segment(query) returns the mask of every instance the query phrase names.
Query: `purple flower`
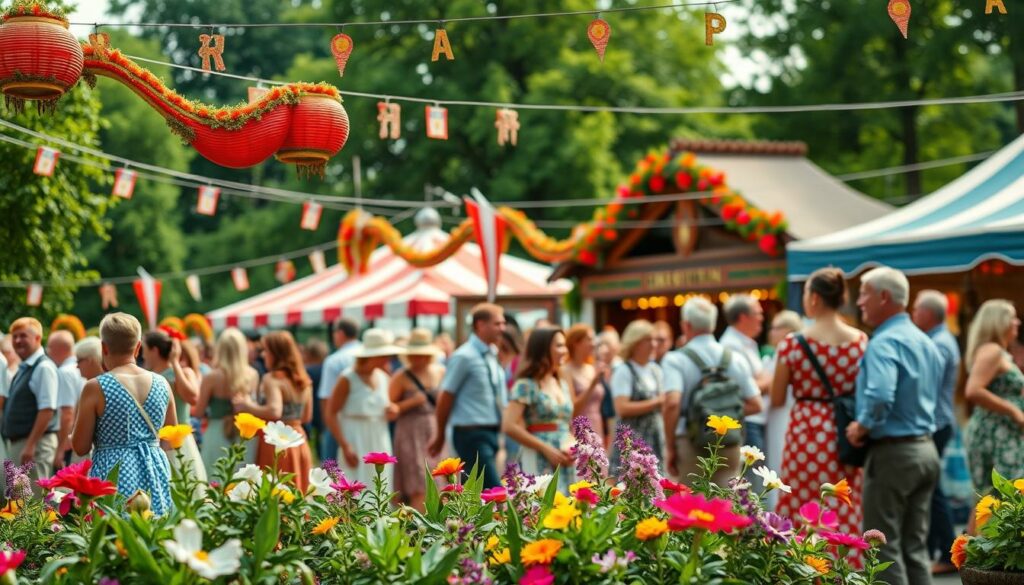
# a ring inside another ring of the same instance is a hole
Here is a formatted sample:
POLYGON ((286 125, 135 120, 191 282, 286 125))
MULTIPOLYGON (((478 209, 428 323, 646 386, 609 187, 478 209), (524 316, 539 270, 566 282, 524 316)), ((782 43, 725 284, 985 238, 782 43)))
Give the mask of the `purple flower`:
POLYGON ((882 531, 875 529, 870 529, 863 534, 863 539, 874 546, 879 546, 887 544, 887 539, 882 531))
POLYGON ((31 462, 21 465, 15 465, 13 461, 9 460, 4 460, 4 470, 6 478, 5 495, 5 499, 10 500, 24 500, 32 496, 31 480, 29 474, 33 467, 33 463, 31 462))
POLYGON ((502 483, 505 487, 507 492, 507 500, 515 509, 520 518, 529 519, 532 488, 536 482, 534 476, 524 473, 518 463, 513 462, 508 464, 502 478, 502 483))
POLYGON ((757 517, 758 524, 764 531, 768 537, 780 542, 788 542, 792 536, 794 527, 792 521, 777 514, 771 512, 767 512, 757 517))
POLYGON ((593 563, 599 565, 601 574, 605 574, 611 572, 617 569, 624 568, 637 557, 632 551, 627 551, 622 557, 618 557, 614 549, 609 549, 604 556, 597 553, 594 554, 591 559, 593 563))
POLYGON ((451 585, 492 585, 492 580, 486 575, 484 565, 475 561, 471 558, 467 557, 462 559, 455 574, 449 576, 447 582, 451 585))
POLYGON ((601 439, 592 428, 588 417, 578 416, 572 422, 572 432, 577 442, 571 449, 576 463, 577 477, 595 484, 601 484, 604 476, 607 472, 609 462, 601 439))
POLYGON ((334 459, 324 459, 320 467, 332 478, 336 481, 343 475, 341 470, 336 460, 334 459))
POLYGON ((659 461, 648 445, 628 426, 620 425, 617 431, 616 444, 620 454, 620 464, 618 480, 624 484, 625 488, 622 495, 627 499, 636 501, 645 498, 650 500, 663 498, 663 493, 660 483, 661 476, 658 470, 659 461))

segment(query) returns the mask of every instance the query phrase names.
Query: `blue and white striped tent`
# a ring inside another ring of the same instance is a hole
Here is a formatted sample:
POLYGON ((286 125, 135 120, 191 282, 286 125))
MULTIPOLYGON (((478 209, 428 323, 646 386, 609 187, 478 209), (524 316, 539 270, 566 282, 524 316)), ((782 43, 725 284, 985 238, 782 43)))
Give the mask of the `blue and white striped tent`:
POLYGON ((984 260, 997 259, 1024 266, 1024 136, 1021 136, 967 173, 935 192, 880 218, 830 234, 787 244, 788 277, 791 282, 803 281, 816 269, 827 266, 839 267, 846 275, 853 275, 873 266, 886 265, 899 269, 908 274, 949 273, 968 270, 984 260))

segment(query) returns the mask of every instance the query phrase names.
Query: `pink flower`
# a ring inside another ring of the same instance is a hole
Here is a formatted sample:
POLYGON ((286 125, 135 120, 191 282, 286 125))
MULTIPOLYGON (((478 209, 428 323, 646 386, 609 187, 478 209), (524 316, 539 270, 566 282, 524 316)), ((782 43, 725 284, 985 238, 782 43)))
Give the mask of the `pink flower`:
POLYGON ((821 508, 817 502, 812 501, 803 505, 799 510, 800 515, 808 525, 819 528, 824 528, 835 531, 838 527, 838 517, 836 513, 830 510, 821 508))
POLYGON ((502 503, 507 501, 508 497, 508 493, 505 487, 498 486, 487 490, 483 490, 480 495, 483 502, 488 503, 493 502, 502 503))
POLYGON ((367 453, 363 458, 364 463, 374 465, 379 465, 392 464, 397 462, 397 458, 387 453, 379 452, 373 452, 371 453, 367 453))
POLYGON ((666 478, 662 478, 659 483, 663 490, 671 495, 671 493, 690 493, 691 490, 686 486, 681 484, 676 483, 666 478))
POLYGON ((596 506, 599 502, 599 495, 591 489, 586 487, 582 487, 576 490, 575 497, 577 501, 584 502, 592 506, 596 506))
POLYGON ((554 576, 550 569, 547 565, 537 564, 529 567, 519 581, 519 585, 551 585, 554 581, 554 576))
POLYGON ((666 499, 654 501, 655 505, 670 515, 669 528, 674 531, 683 530, 693 527, 714 532, 730 532, 738 528, 743 528, 753 521, 748 517, 736 514, 732 510, 732 504, 729 500, 719 499, 706 500, 703 495, 695 494, 675 494, 666 499))
POLYGON ((441 489, 441 493, 462 493, 464 488, 461 484, 450 484, 441 489))
POLYGON ((349 482, 345 476, 342 473, 338 478, 337 482, 333 483, 331 486, 334 490, 340 493, 356 496, 363 490, 366 488, 366 485, 356 481, 349 482))
POLYGON ((835 532, 827 531, 823 531, 818 534, 830 544, 837 547, 845 547, 851 549, 862 550, 866 550, 870 548, 869 543, 861 537, 835 532))
POLYGON ((88 474, 92 464, 91 460, 87 459, 78 463, 72 464, 57 471, 55 475, 49 478, 42 478, 37 481, 39 486, 49 490, 58 487, 68 487, 66 484, 67 479, 73 476, 84 476, 88 474))
MULTIPOLYGON (((4 575, 9 571, 15 571, 21 564, 26 556, 26 551, 0 551, 0 575, 4 575)), ((546 582, 550 583, 551 581, 546 582)))

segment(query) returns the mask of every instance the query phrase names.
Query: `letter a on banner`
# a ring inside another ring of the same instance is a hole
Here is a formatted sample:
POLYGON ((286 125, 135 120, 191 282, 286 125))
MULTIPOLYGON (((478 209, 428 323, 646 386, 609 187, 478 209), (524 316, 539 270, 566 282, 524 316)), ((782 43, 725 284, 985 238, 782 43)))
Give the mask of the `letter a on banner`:
POLYGON ((52 148, 46 147, 40 147, 37 151, 37 156, 34 163, 33 172, 38 175, 43 176, 52 176, 54 172, 59 158, 60 152, 52 148))
POLYGON ((158 321, 158 310, 162 287, 161 281, 155 279, 146 271, 141 266, 137 270, 140 278, 133 282, 133 287, 147 323, 150 330, 156 329, 158 321))
POLYGON ((499 264, 504 241, 505 221, 495 210, 481 193, 475 187, 471 191, 472 198, 464 198, 468 214, 473 223, 475 237, 480 247, 484 272, 488 288, 488 302, 494 302, 500 273, 499 264))

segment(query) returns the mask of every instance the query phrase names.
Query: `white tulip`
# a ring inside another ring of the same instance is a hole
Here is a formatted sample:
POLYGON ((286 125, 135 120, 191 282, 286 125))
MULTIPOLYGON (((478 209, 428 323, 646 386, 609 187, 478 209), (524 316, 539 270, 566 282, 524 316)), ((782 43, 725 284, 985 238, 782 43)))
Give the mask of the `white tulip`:
POLYGON ((230 539, 222 546, 209 552, 202 550, 202 531, 195 522, 189 519, 184 519, 174 530, 175 540, 165 540, 163 544, 170 554, 179 562, 186 564, 201 577, 212 580, 222 576, 231 575, 239 571, 242 552, 240 540, 236 539, 230 539))
POLYGON ((275 421, 267 424, 263 430, 265 442, 274 446, 276 453, 280 453, 288 449, 300 446, 306 442, 304 435, 300 433, 290 426, 280 421, 275 421))
POLYGON ((331 486, 333 480, 326 471, 318 467, 310 469, 308 477, 309 489, 309 496, 314 497, 331 495, 335 491, 331 486))

